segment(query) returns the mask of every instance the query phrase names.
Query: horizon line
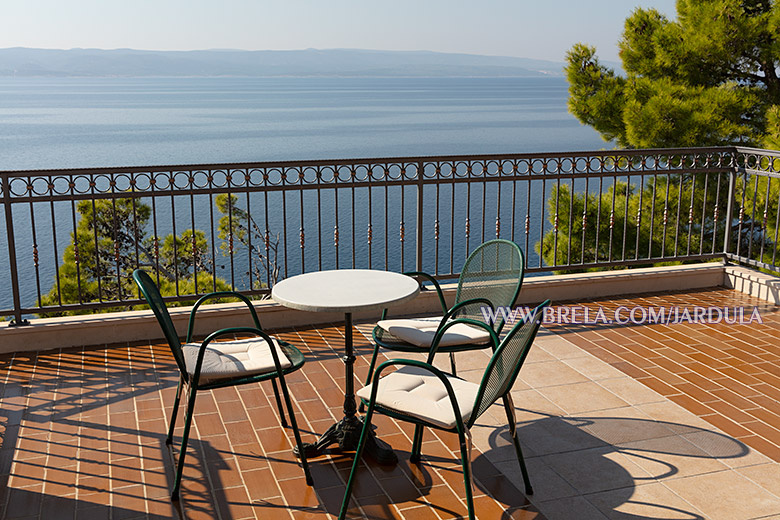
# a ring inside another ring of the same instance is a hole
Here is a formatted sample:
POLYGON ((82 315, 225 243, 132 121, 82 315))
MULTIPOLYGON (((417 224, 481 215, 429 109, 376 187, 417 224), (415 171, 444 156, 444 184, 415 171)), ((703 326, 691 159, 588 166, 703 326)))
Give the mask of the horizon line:
POLYGON ((524 56, 508 55, 437 51, 424 49, 410 50, 342 47, 326 48, 316 48, 312 47, 293 49, 254 49, 220 48, 174 49, 147 49, 127 47, 108 48, 92 47, 83 47, 61 48, 13 46, 0 48, 0 51, 21 49, 28 50, 57 51, 101 51, 105 52, 120 51, 153 52, 172 52, 176 53, 199 52, 277 52, 281 53, 288 52, 301 52, 314 51, 318 52, 339 51, 347 51, 406 54, 422 53, 444 55, 453 55, 498 58, 521 59, 556 63, 565 63, 562 61, 524 56))

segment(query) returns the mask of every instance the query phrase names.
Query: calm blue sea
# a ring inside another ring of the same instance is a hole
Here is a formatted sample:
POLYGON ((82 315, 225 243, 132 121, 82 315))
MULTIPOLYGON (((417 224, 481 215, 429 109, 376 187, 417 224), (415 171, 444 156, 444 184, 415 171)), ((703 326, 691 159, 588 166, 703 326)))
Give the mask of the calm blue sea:
POLYGON ((56 78, 1 78, 0 83, 0 170, 304 159, 585 150, 602 148, 606 145, 591 128, 583 126, 567 112, 567 84, 563 78, 259 78, 56 78))
MULTIPOLYGON (((564 78, 60 78, 0 78, 0 170, 254 161, 486 153, 548 152, 601 149, 607 146, 591 128, 582 125, 567 112, 567 85, 564 78)), ((6 236, 1 232, 0 245, 0 309, 6 309, 11 301, 6 236)), ((32 282, 28 238, 17 237, 22 279, 32 282)), ((44 267, 41 277, 42 291, 47 292, 53 280, 53 267, 44 267)), ((31 290, 23 298, 28 305, 36 302, 32 283, 23 284, 31 290)), ((68 229, 63 228, 63 238, 67 244, 68 229)))

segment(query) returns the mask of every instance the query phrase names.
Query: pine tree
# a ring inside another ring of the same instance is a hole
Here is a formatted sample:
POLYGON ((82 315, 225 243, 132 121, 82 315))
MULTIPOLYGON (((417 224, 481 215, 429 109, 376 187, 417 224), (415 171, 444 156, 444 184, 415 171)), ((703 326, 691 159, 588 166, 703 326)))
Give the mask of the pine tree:
MULTIPOLYGON (((187 230, 175 237, 171 234, 163 239, 147 236, 145 228, 151 214, 151 208, 137 199, 120 198, 109 200, 86 200, 78 203, 77 210, 80 216, 75 232, 71 234, 71 243, 66 247, 57 276, 49 293, 41 297, 41 307, 94 302, 118 302, 110 310, 127 310, 132 307, 120 302, 137 297, 137 289, 132 279, 132 271, 140 266, 159 272, 159 284, 162 295, 191 294, 230 289, 226 282, 211 275, 205 235, 201 230, 187 230)), ((41 316, 53 316, 67 314, 82 314, 94 311, 81 309, 72 311, 44 312, 41 316)), ((105 308, 93 312, 106 312, 105 308)))
MULTIPOLYGON (((606 140, 626 148, 655 148, 742 145, 780 149, 780 2, 773 0, 677 0, 677 20, 671 20, 654 9, 636 9, 626 21, 619 46, 624 76, 601 64, 593 47, 579 43, 568 52, 566 72, 570 87, 569 110, 583 123, 593 127, 606 140)), ((609 241, 622 245, 625 239, 628 259, 668 256, 701 249, 705 253, 718 250, 728 227, 738 253, 766 261, 777 244, 777 225, 765 216, 778 214, 778 185, 763 178, 737 178, 734 199, 746 218, 741 226, 717 220, 715 207, 725 208, 723 196, 705 202, 692 197, 693 176, 684 173, 652 177, 643 188, 617 183, 599 198, 586 194, 571 194, 565 186, 556 190, 548 203, 550 219, 556 230, 546 233, 537 249, 550 266, 570 257, 573 264, 614 259, 609 241), (659 217, 638 201, 653 201, 668 208, 687 208, 688 219, 675 219, 673 251, 663 235, 659 236, 659 217), (604 222, 611 222, 609 230, 588 228, 604 222), (657 200, 658 195, 668 193, 669 200, 657 200), (604 207, 611 208, 607 214, 598 214, 604 207), (569 216, 568 207, 577 209, 569 216), (583 235, 582 219, 587 223, 583 235), (560 206, 561 197, 568 206, 560 206), (680 240, 686 247, 680 251, 680 240)))
POLYGON ((607 141, 615 141, 621 147, 639 148, 704 146, 736 144, 776 147, 780 138, 780 3, 772 0, 677 0, 677 21, 672 21, 654 9, 638 9, 627 19, 619 47, 625 76, 620 76, 613 70, 600 64, 593 47, 578 43, 568 52, 566 72, 570 85, 569 109, 580 121, 594 127, 607 141))

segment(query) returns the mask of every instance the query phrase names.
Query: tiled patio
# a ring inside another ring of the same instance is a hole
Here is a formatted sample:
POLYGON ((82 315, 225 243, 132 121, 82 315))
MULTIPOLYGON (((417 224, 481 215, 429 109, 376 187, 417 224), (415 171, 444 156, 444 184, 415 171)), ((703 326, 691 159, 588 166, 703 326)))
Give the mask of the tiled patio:
MULTIPOLYGON (((780 518, 780 309, 733 291, 718 289, 577 303, 589 306, 759 306, 764 324, 736 325, 551 325, 540 335, 512 393, 535 495, 525 498, 501 408, 488 412, 474 429, 476 510, 480 519, 517 519, 780 518)), ((180 509, 173 509, 167 495, 173 472, 163 440, 176 382, 175 366, 166 345, 160 342, 98 348, 70 349, 0 357, 0 518, 65 518, 331 518, 340 504, 352 454, 333 452, 311 461, 315 486, 309 489, 291 452, 291 432, 280 427, 269 384, 219 390, 199 396, 180 509)), ((356 518, 454 518, 465 516, 463 485, 453 436, 426 433, 421 466, 408 464, 411 428, 377 417, 379 436, 396 448, 401 462, 390 468, 368 463, 355 490, 352 510, 356 518)), ((279 336, 302 347, 308 363, 288 379, 305 439, 311 440, 340 416, 343 397, 342 328, 334 326, 285 331, 279 336)), ((478 379, 487 353, 460 357, 460 376, 478 379)), ((357 378, 365 378, 370 347, 358 333, 357 378)), ((368 334, 371 324, 360 324, 357 331, 368 334)))

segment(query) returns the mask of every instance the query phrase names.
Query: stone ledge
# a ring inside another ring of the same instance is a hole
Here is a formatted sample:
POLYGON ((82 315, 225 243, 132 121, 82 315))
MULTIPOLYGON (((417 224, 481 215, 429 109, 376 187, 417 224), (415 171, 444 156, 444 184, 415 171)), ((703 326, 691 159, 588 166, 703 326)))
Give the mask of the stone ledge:
MULTIPOLYGON (((151 310, 145 310, 39 319, 34 319, 29 326, 9 327, 7 323, 0 327, 0 353, 49 350, 55 348, 116 344, 123 344, 140 341, 157 340, 164 342, 161 330, 151 310)), ((263 328, 269 330, 344 321, 344 313, 313 313, 288 309, 270 300, 253 301, 263 328)), ((203 336, 221 328, 254 325, 244 303, 221 303, 200 306, 195 323, 195 334, 203 336)), ((403 306, 403 313, 427 314, 441 310, 436 293, 426 291, 403 306)), ((188 324, 190 307, 172 307, 169 311, 175 327, 183 340, 188 324)), ((377 312, 353 314, 355 320, 378 319, 377 312)))
POLYGON ((672 290, 699 289, 720 286, 724 284, 724 267, 720 262, 688 265, 655 267, 650 268, 530 277, 526 277, 517 304, 529 305, 538 303, 548 298, 555 302, 622 295, 627 295, 672 290))
MULTIPOLYGON (((536 304, 548 298, 554 302, 671 290, 697 289, 721 286, 731 288, 765 299, 771 303, 780 304, 780 279, 743 267, 708 263, 691 265, 534 277, 526 277, 517 304, 522 305, 536 304)), ((32 325, 20 327, 0 326, 0 353, 44 350, 77 346, 118 344, 161 339, 162 335, 152 311, 132 311, 126 312, 32 320, 32 325)), ((269 330, 344 321, 343 313, 312 313, 288 309, 268 300, 255 302, 262 326, 269 330)), ((251 326, 251 319, 244 305, 237 303, 203 305, 199 311, 196 323, 196 334, 204 335, 220 328, 235 326, 251 326)), ((395 315, 439 314, 441 310, 435 292, 423 291, 416 299, 395 310, 395 315)), ((185 334, 190 308, 170 308, 170 314, 179 333, 185 334)), ((445 297, 450 305, 455 296, 455 284, 444 284, 445 297)), ((354 320, 378 319, 377 313, 354 313, 354 320)))
POLYGON ((727 265, 724 269, 724 286, 764 300, 775 305, 780 305, 780 278, 745 267, 733 265, 727 265))

